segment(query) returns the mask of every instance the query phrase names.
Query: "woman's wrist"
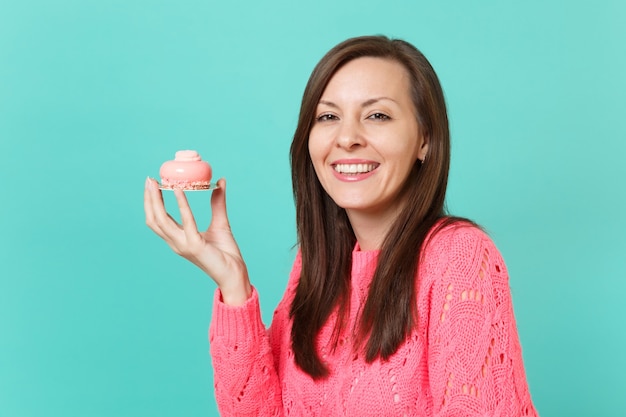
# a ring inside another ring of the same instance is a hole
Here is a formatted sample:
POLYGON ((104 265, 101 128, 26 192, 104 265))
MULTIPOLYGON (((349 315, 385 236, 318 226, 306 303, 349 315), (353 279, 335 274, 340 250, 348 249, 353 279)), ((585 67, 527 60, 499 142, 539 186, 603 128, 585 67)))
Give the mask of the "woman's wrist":
POLYGON ((247 300, 251 297, 252 293, 252 288, 250 283, 247 279, 246 281, 231 287, 220 287, 220 291, 222 298, 222 302, 227 305, 236 307, 245 304, 247 300))

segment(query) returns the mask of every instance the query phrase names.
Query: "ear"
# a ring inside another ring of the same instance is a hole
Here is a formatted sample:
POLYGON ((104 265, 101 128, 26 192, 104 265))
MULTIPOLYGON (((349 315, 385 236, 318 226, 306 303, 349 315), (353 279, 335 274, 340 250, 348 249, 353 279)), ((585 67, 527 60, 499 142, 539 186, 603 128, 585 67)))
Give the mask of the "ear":
POLYGON ((420 161, 424 161, 428 153, 429 145, 430 140, 428 135, 422 135, 421 133, 419 139, 418 158, 420 161))

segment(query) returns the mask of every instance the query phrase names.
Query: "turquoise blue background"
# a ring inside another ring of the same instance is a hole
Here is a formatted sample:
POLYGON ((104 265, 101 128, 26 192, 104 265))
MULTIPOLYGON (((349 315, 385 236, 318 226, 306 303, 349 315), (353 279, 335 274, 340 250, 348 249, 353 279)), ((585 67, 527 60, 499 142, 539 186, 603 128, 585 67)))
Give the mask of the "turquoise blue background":
MULTIPOLYGON (((135 416, 216 416, 207 334, 214 283, 174 253, 145 226, 142 202, 144 178, 158 175, 158 166, 180 148, 196 149, 213 164, 215 175, 227 177, 230 220, 260 295, 266 324, 282 293, 294 254, 295 234, 288 153, 304 85, 314 65, 329 48, 349 36, 380 33, 404 38, 421 48, 438 71, 447 96, 453 137, 453 155, 448 204, 454 214, 470 217, 487 227, 507 261, 530 389, 541 416, 626 416, 626 219, 626 120, 626 2, 620 1, 323 1, 302 3, 290 1, 121 0, 0 0, 0 281, 0 417, 135 416)), ((210 221, 209 193, 197 193, 189 196, 201 228, 210 221)), ((177 214, 170 194, 165 203, 177 214)))

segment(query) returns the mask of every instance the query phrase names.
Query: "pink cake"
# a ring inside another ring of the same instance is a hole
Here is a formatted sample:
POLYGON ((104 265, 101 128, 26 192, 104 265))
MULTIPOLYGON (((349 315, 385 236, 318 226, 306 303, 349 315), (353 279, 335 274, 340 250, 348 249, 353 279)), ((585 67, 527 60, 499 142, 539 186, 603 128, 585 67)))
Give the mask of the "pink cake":
POLYGON ((182 150, 175 153, 175 160, 164 162, 160 169, 161 185, 162 189, 202 190, 209 189, 212 176, 212 169, 208 162, 202 160, 200 156, 196 151, 190 150, 182 150))

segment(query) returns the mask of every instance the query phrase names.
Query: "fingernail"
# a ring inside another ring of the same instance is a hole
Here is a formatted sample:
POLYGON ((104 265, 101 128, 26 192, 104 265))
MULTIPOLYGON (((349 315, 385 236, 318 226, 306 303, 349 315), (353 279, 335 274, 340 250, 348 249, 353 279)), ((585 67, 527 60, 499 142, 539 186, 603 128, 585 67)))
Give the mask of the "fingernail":
POLYGON ((157 189, 157 187, 155 185, 154 181, 151 177, 147 177, 146 182, 146 188, 151 189, 157 189))

